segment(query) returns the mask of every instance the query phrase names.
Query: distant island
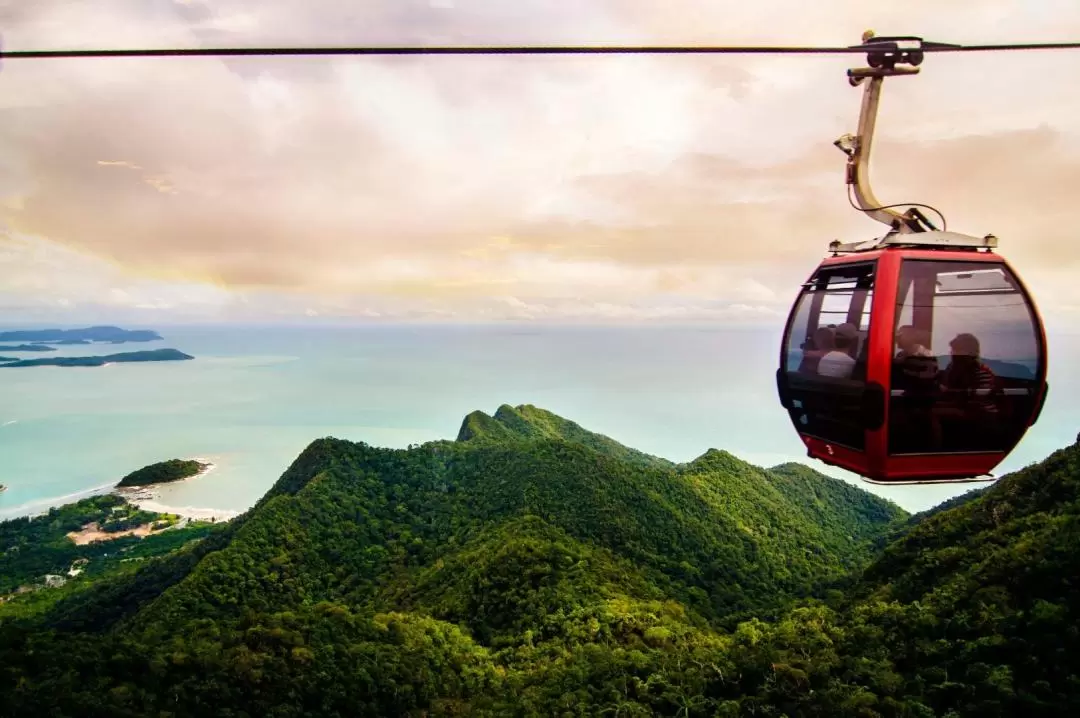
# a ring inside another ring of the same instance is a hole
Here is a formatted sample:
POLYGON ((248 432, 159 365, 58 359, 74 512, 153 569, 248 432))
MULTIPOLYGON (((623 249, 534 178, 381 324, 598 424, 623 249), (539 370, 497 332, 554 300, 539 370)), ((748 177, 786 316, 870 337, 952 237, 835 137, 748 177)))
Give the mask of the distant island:
POLYGON ((17 352, 47 352, 56 351, 55 347, 49 346, 42 344, 21 344, 23 345, 0 346, 0 351, 17 352))
POLYGON ((204 473, 211 468, 212 464, 191 460, 172 459, 146 466, 127 475, 117 484, 118 488, 131 487, 173 482, 188 478, 204 473))
POLYGON ((80 329, 67 329, 21 330, 0 332, 0 342, 27 342, 69 344, 88 344, 92 342, 115 343, 154 341, 164 339, 158 332, 150 330, 127 330, 113 326, 96 326, 80 329))
POLYGON ((23 360, 0 364, 0 368, 43 366, 82 367, 90 367, 101 366, 112 363, 133 362, 146 362, 188 360, 194 359, 194 357, 174 349, 164 349, 123 353, 100 356, 76 357, 60 357, 43 359, 23 360))

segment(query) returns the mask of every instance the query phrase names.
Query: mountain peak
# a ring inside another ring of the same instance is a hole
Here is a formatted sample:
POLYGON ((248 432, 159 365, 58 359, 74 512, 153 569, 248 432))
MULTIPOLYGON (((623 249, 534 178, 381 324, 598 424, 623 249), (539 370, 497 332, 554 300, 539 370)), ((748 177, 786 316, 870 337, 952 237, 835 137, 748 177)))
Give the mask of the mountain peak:
POLYGON ((689 462, 685 467, 687 471, 721 470, 733 470, 740 471, 755 467, 725 450, 713 448, 709 448, 705 453, 689 462))
POLYGON ((564 441, 579 444, 604 454, 642 466, 673 467, 674 462, 630 448, 605 435, 590 431, 576 423, 549 411, 530 404, 513 405, 501 404, 492 416, 478 410, 472 412, 465 417, 457 436, 457 442, 495 442, 547 440, 564 441))
POLYGON ((513 434, 500 422, 491 416, 479 410, 475 410, 467 415, 463 420, 456 439, 457 442, 467 442, 487 439, 504 440, 513 438, 513 434))

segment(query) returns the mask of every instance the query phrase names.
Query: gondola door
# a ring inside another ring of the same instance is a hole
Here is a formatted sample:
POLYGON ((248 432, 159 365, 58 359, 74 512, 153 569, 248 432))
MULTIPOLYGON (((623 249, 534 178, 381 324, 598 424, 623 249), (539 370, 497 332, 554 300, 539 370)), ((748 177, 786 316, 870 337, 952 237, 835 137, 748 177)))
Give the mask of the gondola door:
POLYGON ((1034 303, 1017 276, 1002 258, 988 254, 907 251, 887 257, 899 265, 891 327, 895 342, 888 411, 887 473, 891 480, 944 480, 985 475, 1011 451, 1037 417, 1046 389, 1045 336, 1034 303))
POLYGON ((867 383, 876 259, 823 263, 804 285, 790 313, 781 348, 781 364, 777 373, 777 383, 781 401, 807 447, 810 456, 861 474, 873 470, 866 445, 882 427, 884 410, 883 390, 873 382, 867 383))

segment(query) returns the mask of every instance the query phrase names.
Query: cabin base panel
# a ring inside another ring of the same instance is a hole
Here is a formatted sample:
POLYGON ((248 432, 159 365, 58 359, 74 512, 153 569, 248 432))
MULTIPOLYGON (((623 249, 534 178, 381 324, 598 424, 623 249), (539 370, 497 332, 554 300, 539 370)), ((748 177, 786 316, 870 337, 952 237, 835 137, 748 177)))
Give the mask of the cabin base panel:
POLYGON ((950 477, 952 478, 934 478, 902 479, 903 478, 878 480, 862 476, 859 478, 864 482, 876 485, 913 485, 936 484, 982 483, 988 483, 996 481, 999 477, 991 475, 985 475, 976 477, 962 478, 950 477))
POLYGON ((856 474, 866 482, 881 485, 900 484, 981 483, 991 482, 998 479, 990 472, 1006 458, 1007 453, 927 454, 895 455, 875 460, 867 453, 825 441, 816 437, 802 435, 809 457, 856 474))

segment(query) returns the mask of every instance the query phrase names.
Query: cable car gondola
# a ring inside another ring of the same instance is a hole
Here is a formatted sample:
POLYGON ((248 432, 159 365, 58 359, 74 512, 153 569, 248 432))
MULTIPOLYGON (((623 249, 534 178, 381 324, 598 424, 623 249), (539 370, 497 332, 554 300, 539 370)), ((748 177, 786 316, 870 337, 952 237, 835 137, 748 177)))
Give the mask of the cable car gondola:
POLYGON ((847 154, 847 184, 860 210, 891 228, 882 238, 861 243, 831 243, 828 255, 804 283, 787 319, 776 377, 780 400, 812 457, 853 472, 872 483, 945 483, 993 480, 989 473, 1008 455, 1037 420, 1046 397, 1047 348, 1044 327, 1032 297, 1015 270, 996 252, 997 238, 967 236, 936 227, 912 204, 904 214, 879 204, 869 187, 867 168, 881 86, 885 76, 917 74, 924 55, 919 38, 875 38, 870 32, 862 37, 870 67, 847 70, 851 85, 865 84, 857 136, 846 135, 834 143, 847 154))

